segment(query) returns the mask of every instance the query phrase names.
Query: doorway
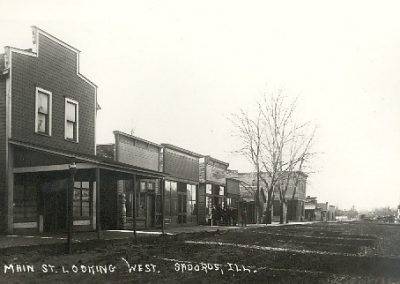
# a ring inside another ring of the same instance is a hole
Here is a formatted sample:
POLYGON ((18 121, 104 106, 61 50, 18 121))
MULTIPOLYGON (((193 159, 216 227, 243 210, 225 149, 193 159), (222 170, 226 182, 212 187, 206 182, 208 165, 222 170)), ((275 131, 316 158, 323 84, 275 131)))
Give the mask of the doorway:
POLYGON ((43 201, 43 232, 62 232, 66 230, 67 226, 67 194, 68 184, 66 179, 64 180, 57 180, 46 182, 42 185, 41 189, 43 201))
POLYGON ((154 227, 155 225, 155 196, 152 194, 147 194, 147 214, 146 223, 147 227, 154 227))

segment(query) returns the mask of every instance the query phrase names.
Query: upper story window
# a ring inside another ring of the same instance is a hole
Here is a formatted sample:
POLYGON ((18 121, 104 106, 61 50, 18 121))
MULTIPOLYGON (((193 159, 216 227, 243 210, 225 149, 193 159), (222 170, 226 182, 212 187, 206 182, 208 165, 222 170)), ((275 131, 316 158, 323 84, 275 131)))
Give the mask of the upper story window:
POLYGON ((79 120, 79 106, 78 102, 68 98, 66 98, 65 101, 65 139, 71 141, 78 142, 79 120))
POLYGON ((38 133, 47 135, 51 136, 51 132, 52 110, 52 92, 37 87, 36 90, 35 113, 35 132, 38 133))

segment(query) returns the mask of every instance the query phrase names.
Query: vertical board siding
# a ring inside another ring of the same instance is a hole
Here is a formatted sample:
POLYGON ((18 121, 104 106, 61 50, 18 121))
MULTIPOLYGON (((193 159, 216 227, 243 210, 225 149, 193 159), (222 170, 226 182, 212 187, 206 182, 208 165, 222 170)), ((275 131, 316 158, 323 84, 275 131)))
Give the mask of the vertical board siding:
POLYGON ((164 165, 164 172, 168 174, 173 177, 178 178, 189 180, 196 182, 198 182, 199 178, 199 159, 195 157, 191 157, 185 154, 165 148, 164 151, 164 159, 163 157, 164 165))
POLYGON ((6 82, 4 77, 1 77, 0 80, 0 232, 5 232, 7 224, 6 219, 7 221, 7 197, 6 174, 6 142, 7 144, 6 135, 6 82))

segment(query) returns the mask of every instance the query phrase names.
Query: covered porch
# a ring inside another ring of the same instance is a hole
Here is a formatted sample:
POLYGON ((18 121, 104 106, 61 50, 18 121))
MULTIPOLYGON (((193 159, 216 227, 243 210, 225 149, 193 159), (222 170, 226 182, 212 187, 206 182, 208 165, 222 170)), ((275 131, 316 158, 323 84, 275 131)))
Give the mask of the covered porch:
POLYGON ((66 232, 68 228, 69 205, 71 206, 74 231, 93 231, 123 229, 150 228, 160 227, 163 223, 162 212, 162 202, 163 174, 113 161, 113 160, 50 149, 22 142, 12 141, 10 145, 12 160, 12 170, 8 178, 13 180, 9 184, 9 199, 8 233, 49 233, 66 232))

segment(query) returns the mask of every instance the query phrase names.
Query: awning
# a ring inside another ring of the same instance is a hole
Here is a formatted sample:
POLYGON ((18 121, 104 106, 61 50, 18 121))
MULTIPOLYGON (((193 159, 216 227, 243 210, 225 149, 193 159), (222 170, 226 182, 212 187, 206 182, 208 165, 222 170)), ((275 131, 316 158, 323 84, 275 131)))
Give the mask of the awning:
MULTIPOLYGON (((54 149, 11 139, 10 138, 9 143, 13 145, 34 151, 37 151, 58 157, 62 157, 70 162, 74 162, 77 163, 77 169, 86 169, 97 168, 129 174, 134 174, 145 175, 149 177, 156 178, 161 178, 167 176, 167 175, 163 173, 122 163, 109 159, 101 158, 94 155, 87 155, 54 149)), ((56 170, 67 170, 68 163, 61 165, 56 165, 56 170)), ((15 168, 14 172, 26 172, 29 170, 26 168, 15 168)), ((47 169, 44 165, 43 169, 47 169)), ((29 167, 33 170, 34 167, 29 167)))

